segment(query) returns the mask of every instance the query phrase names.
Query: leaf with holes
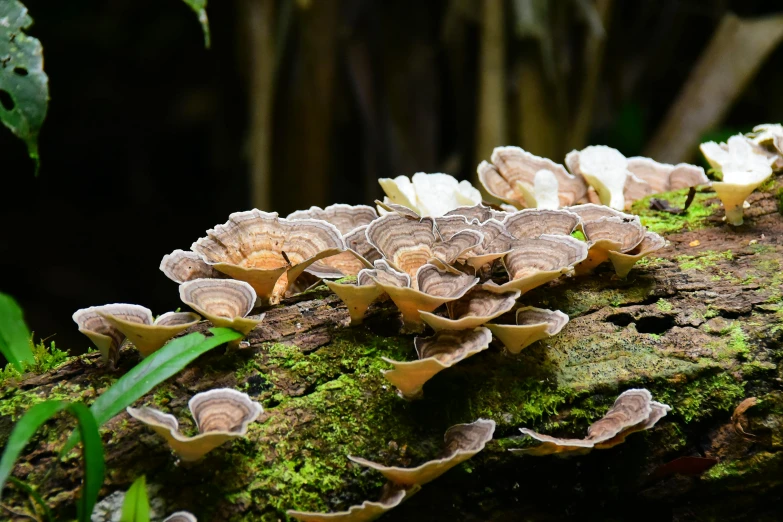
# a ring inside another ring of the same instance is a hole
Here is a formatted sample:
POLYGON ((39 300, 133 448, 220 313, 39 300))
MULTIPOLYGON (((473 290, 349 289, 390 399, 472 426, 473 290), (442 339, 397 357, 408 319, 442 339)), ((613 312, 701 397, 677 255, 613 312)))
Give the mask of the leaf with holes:
POLYGON ((197 15, 203 31, 205 43, 204 42, 206 48, 210 48, 210 30, 206 10, 207 0, 183 0, 197 15))
POLYGON ((35 160, 37 174, 39 165, 38 142, 38 135, 46 115, 48 100, 48 78, 43 69, 42 45, 39 40, 22 32, 31 26, 33 21, 24 5, 17 0, 1 0, 0 5, 0 120, 18 137, 26 143, 29 156, 35 160))

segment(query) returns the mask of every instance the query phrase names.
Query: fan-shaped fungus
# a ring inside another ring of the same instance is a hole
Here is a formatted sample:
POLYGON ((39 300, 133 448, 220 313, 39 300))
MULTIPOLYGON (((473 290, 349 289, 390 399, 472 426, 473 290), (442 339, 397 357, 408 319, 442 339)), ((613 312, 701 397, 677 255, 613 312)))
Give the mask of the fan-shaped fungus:
POLYGON ((304 512, 291 510, 287 511, 287 515, 303 522, 369 522, 376 519, 392 509, 420 490, 420 486, 415 486, 407 488, 391 483, 387 483, 382 490, 381 498, 377 502, 365 501, 359 505, 350 507, 348 511, 329 513, 304 512))
POLYGON ((555 311, 533 307, 524 307, 517 310, 516 315, 516 325, 492 324, 485 325, 504 345, 510 354, 518 354, 525 348, 535 342, 558 334, 569 321, 569 317, 559 310, 555 311))
POLYGON ((196 279, 182 284, 179 289, 180 299, 185 303, 218 327, 225 327, 234 329, 246 335, 263 319, 263 315, 258 319, 251 319, 246 317, 253 308, 256 300, 256 293, 248 283, 229 279, 196 279))
POLYGON ((429 312, 420 312, 420 316, 424 322, 431 326, 435 331, 446 330, 459 330, 472 329, 482 325, 510 310, 522 293, 518 290, 504 291, 497 286, 491 285, 478 285, 461 298, 448 304, 449 318, 439 316, 429 312))
POLYGON ((77 310, 72 317, 77 324, 80 332, 87 336, 100 351, 103 363, 114 367, 118 359, 120 347, 125 338, 125 334, 112 323, 107 320, 104 314, 109 314, 115 318, 120 319, 128 323, 152 324, 152 315, 150 310, 140 305, 116 303, 77 310))
POLYGON ((153 322, 151 313, 140 323, 134 320, 129 321, 120 316, 116 316, 110 312, 100 310, 96 312, 123 333, 136 347, 144 358, 156 351, 177 334, 198 323, 200 315, 190 312, 168 312, 160 316, 153 322))

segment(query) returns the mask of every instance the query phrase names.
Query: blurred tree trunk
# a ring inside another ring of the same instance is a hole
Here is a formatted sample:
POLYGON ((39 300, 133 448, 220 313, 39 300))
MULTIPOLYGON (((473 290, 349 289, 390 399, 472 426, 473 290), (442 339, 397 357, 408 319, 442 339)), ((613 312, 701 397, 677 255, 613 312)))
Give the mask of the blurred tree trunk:
POLYGON ((494 148, 506 144, 507 133, 505 93, 505 52, 504 5, 502 0, 485 0, 482 4, 481 37, 480 47, 478 112, 476 140, 476 162, 489 158, 494 148))

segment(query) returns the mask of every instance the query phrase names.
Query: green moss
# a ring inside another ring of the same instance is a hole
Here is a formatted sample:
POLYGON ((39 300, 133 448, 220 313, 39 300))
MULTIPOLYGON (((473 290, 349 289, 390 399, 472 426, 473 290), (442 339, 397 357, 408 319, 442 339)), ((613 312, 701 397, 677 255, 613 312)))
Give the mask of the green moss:
POLYGON ((18 420, 29 408, 39 403, 49 400, 64 400, 75 401, 85 397, 92 397, 94 394, 93 390, 83 388, 77 384, 73 384, 66 382, 61 382, 48 389, 21 390, 11 387, 6 388, 0 401, 0 417, 8 416, 14 421, 18 420))
POLYGON ((673 305, 669 302, 664 299, 659 299, 656 304, 656 306, 660 311, 665 312, 671 312, 673 309, 673 305))
POLYGON ((654 395, 657 400, 673 406, 671 415, 678 417, 689 423, 709 417, 720 411, 730 411, 744 396, 744 383, 737 382, 730 374, 722 372, 715 374, 707 375, 696 379, 684 385, 679 385, 673 388, 665 387, 655 390, 654 395))
POLYGON ((675 258, 679 263, 680 268, 683 270, 695 270, 702 271, 708 268, 716 266, 716 263, 722 260, 733 260, 734 258, 733 253, 729 250, 722 252, 710 251, 700 252, 697 256, 685 255, 680 255, 675 258))
POLYGON ((783 476, 780 472, 783 467, 783 452, 770 452, 762 451, 741 460, 731 460, 719 463, 713 467, 702 476, 701 481, 710 486, 718 486, 722 488, 740 486, 747 490, 755 490, 760 493, 762 489, 778 487, 783 483, 783 476))
POLYGON ((719 204, 715 199, 715 195, 711 193, 697 193, 691 205, 685 213, 678 215, 650 209, 650 199, 654 197, 658 199, 667 200, 673 206, 683 206, 689 189, 684 189, 672 192, 650 196, 634 203, 631 211, 640 216, 641 221, 649 230, 661 234, 667 234, 681 231, 682 229, 695 230, 709 226, 707 219, 712 215, 719 204))
POLYGON ((34 357, 34 363, 25 363, 21 373, 8 363, 5 368, 0 371, 0 385, 4 384, 12 379, 17 380, 21 378, 23 374, 28 373, 42 374, 51 370, 63 364, 69 357, 67 353, 57 348, 53 340, 48 348, 43 340, 36 345, 31 339, 30 344, 34 357))

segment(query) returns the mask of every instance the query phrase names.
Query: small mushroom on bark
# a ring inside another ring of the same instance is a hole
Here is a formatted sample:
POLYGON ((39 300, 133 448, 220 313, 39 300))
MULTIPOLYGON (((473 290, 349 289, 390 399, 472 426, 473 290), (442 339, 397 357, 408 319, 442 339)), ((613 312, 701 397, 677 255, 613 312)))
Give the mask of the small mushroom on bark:
POLYGON ((576 267, 577 274, 584 274, 589 273, 596 267, 609 259, 610 252, 625 253, 632 251, 645 239, 647 233, 637 216, 623 214, 623 217, 605 217, 592 221, 584 222, 583 229, 589 251, 586 259, 576 267))
POLYGON ((254 210, 230 214, 228 222, 207 231, 207 236, 198 240, 190 247, 209 265, 235 279, 250 283, 263 302, 276 303, 284 294, 287 287, 292 284, 301 273, 317 260, 337 254, 345 250, 341 234, 335 226, 324 221, 311 219, 289 220, 279 218, 277 214, 254 210))
POLYGON ((509 353, 516 354, 535 342, 558 334, 569 321, 569 317, 562 312, 533 307, 523 307, 516 311, 516 325, 494 324, 486 324, 487 328, 503 343, 509 353))
POLYGON ((256 294, 251 285, 245 282, 228 279, 197 279, 181 284, 179 290, 181 301, 195 310, 218 327, 225 327, 234 329, 246 336, 263 318, 263 313, 260 319, 252 319, 245 317, 253 310, 256 299, 256 294))
POLYGON ((467 181, 458 181, 453 177, 447 174, 437 173, 433 174, 417 173, 410 178, 403 176, 399 176, 393 179, 389 178, 380 178, 379 182, 387 197, 383 202, 401 205, 410 209, 420 216, 425 217, 432 217, 441 216, 449 211, 462 206, 475 205, 481 203, 481 193, 467 181))
POLYGON ((772 164, 774 160, 756 150, 752 141, 742 135, 738 135, 728 138, 725 149, 713 141, 700 144, 700 149, 710 165, 722 171, 723 179, 719 182, 713 182, 712 186, 723 203, 728 224, 737 226, 743 224, 744 204, 746 199, 752 192, 772 175, 772 164))
POLYGON ((197 518, 192 514, 186 511, 179 511, 173 513, 163 520, 163 522, 197 522, 197 518))
POLYGON ((190 312, 167 312, 153 321, 151 312, 141 323, 135 320, 127 320, 108 311, 99 310, 96 312, 123 333, 136 347, 144 358, 156 351, 177 334, 198 323, 200 315, 190 312))
POLYGON ((548 159, 536 156, 518 147, 495 147, 491 157, 491 163, 484 161, 477 168, 479 179, 486 190, 495 197, 518 208, 555 208, 576 204, 586 197, 587 186, 580 177, 569 174, 563 166, 548 159))
POLYGON ((120 303, 97 306, 77 310, 72 317, 77 324, 80 332, 87 336, 100 351, 103 363, 114 367, 119 357, 119 349, 126 337, 124 333, 114 324, 106 319, 105 315, 108 314, 127 323, 152 324, 152 315, 149 309, 140 305, 120 303))
POLYGON ((431 337, 416 337, 414 343, 419 359, 415 361, 405 362, 395 361, 382 356, 384 361, 394 366, 393 370, 382 371, 383 376, 398 388, 400 396, 409 400, 420 399, 423 395, 423 385, 436 374, 475 354, 487 349, 492 338, 491 332, 485 328, 477 328, 473 330, 461 330, 457 331, 441 330, 431 337))
POLYGON ((566 157, 566 164, 571 172, 581 175, 597 193, 601 203, 617 210, 624 210, 626 205, 625 192, 627 183, 643 183, 628 170, 628 163, 626 157, 616 149, 601 145, 596 146, 589 146, 579 151, 571 151, 566 157))
MULTIPOLYGON (((389 296, 401 312, 406 327, 417 330, 423 323, 419 315, 420 311, 431 312, 441 305, 459 299, 469 290, 478 283, 479 279, 463 273, 455 273, 443 270, 432 264, 426 264, 417 271, 415 279, 411 280, 407 275, 396 271, 383 272, 379 271, 375 274, 368 274, 389 296)), ((376 267, 380 266, 378 261, 376 267)))
POLYGON ((302 522, 369 522, 374 520, 396 507, 405 500, 409 498, 420 490, 420 486, 404 487, 391 483, 386 483, 383 488, 381 497, 377 502, 365 501, 361 505, 351 506, 348 511, 327 513, 304 512, 292 510, 287 510, 287 515, 302 522))
POLYGON ((232 439, 244 437, 247 433, 248 425, 255 420, 264 411, 260 404, 251 400, 248 395, 232 389, 222 388, 196 394, 188 401, 189 408, 198 428, 199 434, 193 437, 188 437, 180 433, 178 421, 173 415, 164 413, 150 407, 134 408, 130 407, 126 408, 128 414, 151 428, 159 435, 164 438, 172 450, 184 461, 196 461, 213 449, 232 439))
POLYGON ((449 318, 439 316, 429 312, 420 312, 420 316, 424 322, 431 326, 435 331, 446 330, 462 330, 476 328, 505 313, 512 308, 521 294, 519 290, 504 291, 495 285, 478 285, 472 289, 462 298, 447 304, 449 318))
POLYGON ((178 283, 182 283, 190 280, 204 278, 227 278, 228 276, 218 271, 201 259, 197 253, 190 251, 185 251, 178 249, 169 254, 165 255, 162 260, 159 269, 170 279, 178 283))
POLYGON ((555 210, 539 209, 524 209, 517 212, 510 214, 504 219, 503 224, 508 234, 518 239, 529 238, 535 238, 543 234, 558 235, 571 235, 581 223, 580 216, 566 209, 555 210))
POLYGON ((646 157, 632 157, 627 159, 627 169, 637 178, 644 182, 634 184, 635 189, 632 193, 627 185, 625 195, 626 203, 632 202, 653 194, 657 194, 702 185, 706 185, 710 183, 702 167, 684 163, 674 165, 661 163, 646 157))
POLYGON ((641 242, 632 249, 626 252, 608 251, 607 254, 614 267, 618 277, 626 277, 636 262, 650 254, 666 246, 666 240, 661 236, 653 232, 648 231, 641 242))
POLYGON ((522 433, 544 443, 531 448, 510 450, 519 453, 537 456, 556 454, 560 456, 569 456, 587 453, 593 449, 605 449, 613 447, 623 442, 628 435, 635 432, 650 429, 672 409, 667 405, 653 401, 650 392, 645 389, 631 389, 623 393, 617 398, 612 407, 604 416, 589 427, 587 437, 583 439, 565 439, 544 435, 525 428, 521 429, 522 433))
POLYGON ((504 290, 519 290, 524 293, 564 275, 573 273, 574 265, 584 260, 587 256, 588 250, 585 243, 570 236, 545 234, 535 238, 527 238, 519 240, 513 245, 513 250, 502 259, 510 280, 499 286, 504 290))
MULTIPOLYGON (((364 269, 358 273, 356 283, 342 283, 329 281, 325 281, 326 285, 346 304, 351 318, 351 325, 356 325, 361 324, 369 306, 384 295, 383 287, 376 284, 371 275, 378 277, 378 268, 371 270, 364 269)), ((375 266, 381 266, 393 271, 384 260, 378 260, 375 266)))
POLYGON ((770 160, 773 170, 778 171, 783 169, 783 125, 779 124, 762 124, 754 127, 753 132, 749 134, 753 142, 759 146, 759 152, 763 152, 770 160))
POLYGON ((368 226, 366 232, 369 243, 376 248, 393 267, 409 275, 413 280, 414 288, 416 288, 416 272, 431 259, 435 258, 447 264, 451 264, 468 251, 481 244, 484 238, 482 234, 473 230, 465 229, 444 240, 437 232, 435 223, 430 217, 418 221, 408 219, 397 214, 388 214, 376 220, 368 226))
POLYGON ((495 427, 495 421, 484 419, 479 419, 473 423, 456 425, 449 428, 444 435, 445 451, 441 458, 427 462, 414 468, 387 467, 365 459, 349 456, 353 462, 378 471, 391 482, 405 486, 423 485, 437 478, 453 467, 467 460, 482 450, 488 441, 492 439, 495 427))

